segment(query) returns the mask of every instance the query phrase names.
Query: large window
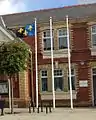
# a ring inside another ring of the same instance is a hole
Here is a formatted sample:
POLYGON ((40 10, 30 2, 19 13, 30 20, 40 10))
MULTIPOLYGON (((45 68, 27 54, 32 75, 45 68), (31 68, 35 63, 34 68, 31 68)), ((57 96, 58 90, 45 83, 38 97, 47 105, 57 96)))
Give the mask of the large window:
POLYGON ((42 91, 48 91, 48 87, 47 78, 48 80, 47 75, 47 70, 43 70, 41 71, 41 75, 42 87, 42 91))
POLYGON ((58 35, 59 45, 59 49, 66 49, 67 47, 67 29, 65 28, 60 29, 58 31, 58 35))
MULTIPOLYGON (((44 46, 44 50, 51 50, 51 43, 50 30, 47 30, 43 32, 43 40, 44 46)), ((53 43, 53 50, 54 48, 54 41, 53 43)), ((53 38, 53 33, 52 36, 53 38)))
POLYGON ((63 82, 63 77, 62 70, 60 69, 56 69, 58 70, 54 70, 54 83, 55 91, 63 91, 63 85, 64 87, 63 82))
MULTIPOLYGON (((75 90, 75 70, 73 69, 71 69, 71 80, 72 86, 72 90, 75 90)), ((68 75, 68 88, 70 91, 70 84, 69 77, 69 73, 68 75)))
POLYGON ((92 26, 92 32, 91 30, 92 34, 92 46, 96 46, 96 25, 92 26))

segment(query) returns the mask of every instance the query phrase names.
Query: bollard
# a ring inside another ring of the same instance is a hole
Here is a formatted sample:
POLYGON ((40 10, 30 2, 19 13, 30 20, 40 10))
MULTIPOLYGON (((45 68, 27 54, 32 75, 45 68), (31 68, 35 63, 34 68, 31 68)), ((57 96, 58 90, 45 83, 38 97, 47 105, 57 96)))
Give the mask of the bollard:
POLYGON ((38 114, 39 112, 39 107, 38 105, 37 112, 38 114))
POLYGON ((29 113, 31 113, 31 106, 29 104, 29 113))
POLYGON ((29 101, 29 113, 31 113, 31 103, 29 101))
POLYGON ((52 112, 51 109, 51 102, 49 102, 49 112, 51 113, 52 112))
POLYGON ((31 99, 29 99, 29 104, 28 102, 29 108, 29 113, 31 113, 31 99))
POLYGON ((33 112, 35 112, 35 107, 33 103, 33 112))
POLYGON ((46 104, 46 115, 48 112, 48 108, 46 104))
POLYGON ((51 110, 51 106, 49 106, 49 110, 50 114, 52 111, 51 110))
POLYGON ((41 101, 41 112, 43 112, 43 106, 41 101))
POLYGON ((1 116, 4 115, 4 110, 5 109, 1 108, 1 116))

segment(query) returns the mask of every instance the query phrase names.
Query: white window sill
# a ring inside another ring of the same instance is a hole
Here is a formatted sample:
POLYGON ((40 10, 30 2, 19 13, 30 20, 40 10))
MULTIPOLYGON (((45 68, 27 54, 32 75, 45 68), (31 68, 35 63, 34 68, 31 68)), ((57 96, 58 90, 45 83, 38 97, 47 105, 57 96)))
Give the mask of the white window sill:
MULTIPOLYGON (((55 98, 56 100, 65 99, 70 99, 70 91, 66 92, 62 91, 57 92, 56 90, 55 94, 55 98)), ((53 99, 52 96, 53 98, 52 92, 42 92, 41 95, 41 99, 44 100, 52 100, 53 99)), ((72 95, 73 99, 76 99, 76 91, 73 90, 72 93, 73 97, 72 95)))
MULTIPOLYGON (((68 49, 60 49, 58 50, 53 50, 53 57, 56 58, 61 58, 66 57, 64 58, 68 57, 68 49)), ((50 51, 48 50, 49 51, 45 50, 47 51, 43 51, 43 58, 51 58, 51 49, 50 51)))

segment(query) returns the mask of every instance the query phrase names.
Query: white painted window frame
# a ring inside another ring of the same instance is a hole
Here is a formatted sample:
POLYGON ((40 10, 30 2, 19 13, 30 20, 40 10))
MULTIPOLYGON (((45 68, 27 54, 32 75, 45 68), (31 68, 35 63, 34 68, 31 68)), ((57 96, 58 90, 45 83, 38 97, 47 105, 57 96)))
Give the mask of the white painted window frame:
MULTIPOLYGON (((50 39, 50 49, 51 47, 51 36, 45 37, 44 36, 44 32, 45 32, 49 31, 49 35, 50 34, 50 30, 48 29, 47 29, 43 31, 42 34, 42 39, 43 51, 51 51, 51 49, 49 50, 44 50, 44 39, 50 39)), ((53 41, 55 40, 53 39, 54 37, 53 33, 52 36, 53 41)), ((54 48, 54 45, 53 46, 54 48)))
MULTIPOLYGON (((59 31, 64 29, 65 31, 66 29, 66 34, 67 32, 67 28, 65 27, 63 28, 59 28, 57 31, 57 36, 58 34, 57 38, 58 36, 58 46, 60 44, 59 42, 59 38, 66 38, 66 42, 67 40, 67 34, 66 35, 59 35, 59 31)), ((63 50, 64 49, 64 50, 68 48, 63 48, 63 49, 59 48, 59 46, 57 47, 60 49, 58 50, 63 50)))

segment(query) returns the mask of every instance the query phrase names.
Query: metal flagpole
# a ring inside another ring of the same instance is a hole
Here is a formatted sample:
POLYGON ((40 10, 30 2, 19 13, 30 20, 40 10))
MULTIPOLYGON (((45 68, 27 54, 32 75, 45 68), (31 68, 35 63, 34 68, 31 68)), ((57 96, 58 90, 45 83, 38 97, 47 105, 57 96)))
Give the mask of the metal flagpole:
POLYGON ((32 99, 31 99, 34 106, 34 91, 33 84, 33 80, 32 67, 32 52, 29 48, 29 50, 31 57, 31 79, 32 91, 32 99))
POLYGON ((70 93, 71 105, 71 109, 73 109, 73 105, 72 92, 72 87, 71 74, 71 67, 70 54, 70 48, 69 35, 69 27, 68 18, 68 14, 66 17, 67 31, 67 37, 68 51, 68 61, 69 73, 69 77, 70 89, 70 93))
POLYGON ((2 16, 1 15, 1 20, 4 27, 6 28, 6 26, 2 16))
POLYGON ((9 107, 11 113, 11 94, 10 83, 10 79, 8 79, 8 83, 9 89, 8 94, 9 92, 9 107))
POLYGON ((52 31, 52 17, 50 17, 50 31, 51 43, 51 56, 52 68, 52 87, 53 99, 53 109, 55 109, 55 96, 54 83, 54 71, 53 58, 53 44, 52 31))
POLYGON ((37 21, 35 17, 35 62, 36 74, 36 107, 38 110, 38 70, 37 57, 37 21))

